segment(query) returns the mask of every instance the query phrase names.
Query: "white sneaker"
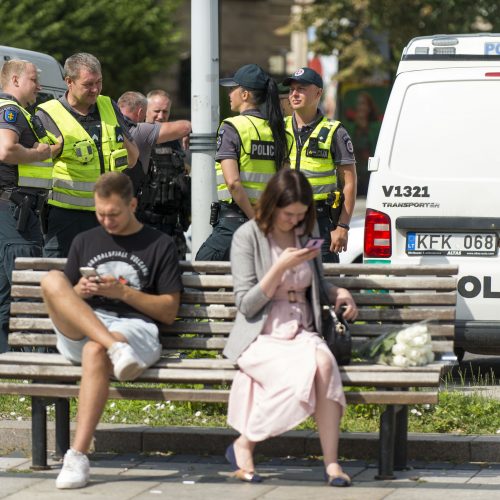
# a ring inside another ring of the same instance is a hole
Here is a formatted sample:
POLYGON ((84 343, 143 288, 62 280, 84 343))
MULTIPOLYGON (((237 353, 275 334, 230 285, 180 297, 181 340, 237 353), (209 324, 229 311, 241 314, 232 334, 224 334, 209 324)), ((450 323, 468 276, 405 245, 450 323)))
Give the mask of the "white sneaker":
POLYGON ((56 487, 59 489, 70 489, 81 488, 87 485, 89 481, 89 461, 86 455, 72 449, 69 449, 64 456, 63 466, 56 480, 56 487))
POLYGON ((139 376, 147 367, 147 366, 137 355, 129 344, 122 342, 115 342, 107 351, 113 365, 114 376, 120 381, 133 380, 139 376))

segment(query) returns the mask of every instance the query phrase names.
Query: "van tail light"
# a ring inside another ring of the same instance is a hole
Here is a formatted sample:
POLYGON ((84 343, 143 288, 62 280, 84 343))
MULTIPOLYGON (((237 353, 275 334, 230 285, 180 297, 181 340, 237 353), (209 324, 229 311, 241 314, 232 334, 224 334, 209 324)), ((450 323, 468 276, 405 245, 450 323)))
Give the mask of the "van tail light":
POLYGON ((390 257, 392 253, 391 230, 391 221, 389 216, 385 213, 370 209, 366 209, 364 240, 364 251, 365 257, 372 257, 385 258, 390 257))

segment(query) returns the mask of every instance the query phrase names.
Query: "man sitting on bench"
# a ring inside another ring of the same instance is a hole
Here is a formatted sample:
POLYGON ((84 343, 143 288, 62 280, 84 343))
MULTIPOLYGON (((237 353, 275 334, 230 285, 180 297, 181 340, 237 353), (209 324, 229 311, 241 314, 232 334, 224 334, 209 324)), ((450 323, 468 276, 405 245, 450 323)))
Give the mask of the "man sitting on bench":
POLYGON ((96 213, 100 226, 80 234, 73 240, 64 272, 52 270, 41 281, 43 296, 56 331, 58 351, 73 364, 81 364, 82 369, 76 434, 73 445, 65 455, 62 469, 56 481, 56 488, 82 488, 89 482, 89 461, 86 455, 109 394, 109 379, 111 372, 118 380, 133 380, 159 359, 161 352, 157 322, 169 324, 175 320, 179 305, 182 288, 176 247, 170 236, 143 225, 136 219, 134 212, 137 204, 130 179, 122 173, 112 172, 102 175, 96 183, 94 190, 96 213))

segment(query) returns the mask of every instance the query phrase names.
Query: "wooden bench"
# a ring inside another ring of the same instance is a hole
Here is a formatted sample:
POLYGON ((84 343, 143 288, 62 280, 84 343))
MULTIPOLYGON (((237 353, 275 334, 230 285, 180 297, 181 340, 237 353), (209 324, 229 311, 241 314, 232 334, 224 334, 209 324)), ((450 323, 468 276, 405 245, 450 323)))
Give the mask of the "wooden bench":
MULTIPOLYGON (((161 360, 147 371, 134 383, 112 384, 110 399, 166 400, 175 401, 227 402, 230 384, 235 373, 235 366, 220 355, 236 315, 229 263, 213 262, 182 262, 184 290, 177 321, 173 325, 161 327, 161 340, 164 350, 161 360), (164 388, 143 387, 145 382, 170 384, 164 388), (179 356, 179 352, 187 353, 197 350, 196 359, 179 356), (185 388, 185 384, 203 384, 202 388, 194 389, 185 388)), ((63 269, 65 259, 17 258, 13 277, 9 344, 17 350, 0 355, 0 393, 32 396, 32 463, 34 468, 45 468, 47 463, 46 405, 56 402, 56 454, 61 457, 69 446, 69 398, 77 397, 81 368, 70 364, 58 354, 40 348, 55 346, 55 336, 41 297, 40 279, 49 269, 63 269)), ((450 349, 453 337, 456 300, 456 266, 410 266, 353 264, 349 265, 330 265, 325 265, 325 275, 334 282, 351 290, 360 310, 359 319, 352 327, 352 335, 359 341, 426 319, 432 319, 431 332, 435 349, 450 349)), ((438 391, 444 364, 435 363, 422 367, 404 369, 361 362, 354 362, 340 369, 348 403, 386 405, 380 420, 379 478, 392 478, 394 470, 406 467, 408 405, 438 402, 438 391)))

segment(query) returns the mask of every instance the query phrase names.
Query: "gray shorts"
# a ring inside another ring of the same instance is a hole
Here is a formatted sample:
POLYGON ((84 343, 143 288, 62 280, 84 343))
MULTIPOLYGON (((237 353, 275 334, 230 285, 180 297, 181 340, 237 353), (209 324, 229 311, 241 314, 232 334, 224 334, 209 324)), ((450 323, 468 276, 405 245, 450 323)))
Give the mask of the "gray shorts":
MULTIPOLYGON (((133 349, 140 358, 148 367, 154 364, 160 357, 162 348, 159 339, 159 332, 156 324, 136 318, 122 318, 107 314, 101 311, 94 311, 96 315, 106 327, 108 330, 122 334, 133 349)), ((73 340, 67 337, 55 328, 57 339, 57 349, 63 356, 73 364, 80 365, 81 363, 83 347, 89 339, 85 338, 81 340, 73 340)))

